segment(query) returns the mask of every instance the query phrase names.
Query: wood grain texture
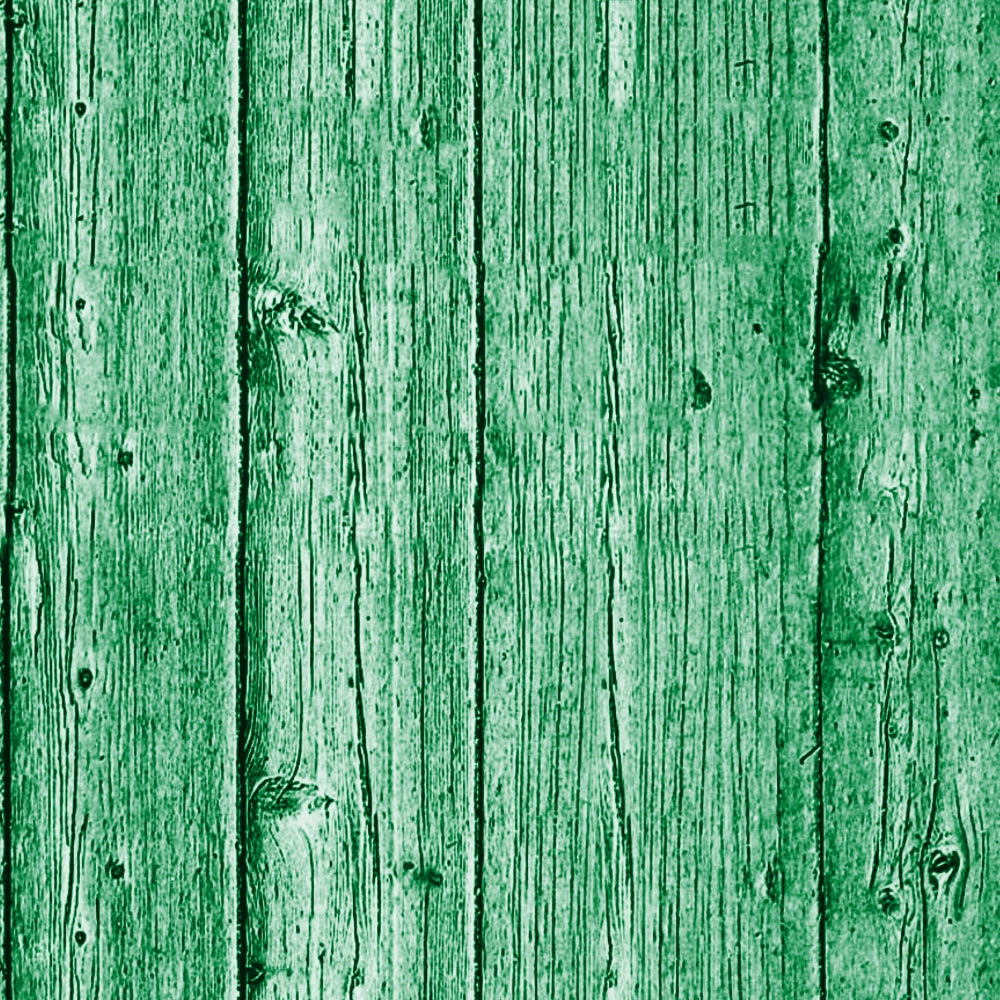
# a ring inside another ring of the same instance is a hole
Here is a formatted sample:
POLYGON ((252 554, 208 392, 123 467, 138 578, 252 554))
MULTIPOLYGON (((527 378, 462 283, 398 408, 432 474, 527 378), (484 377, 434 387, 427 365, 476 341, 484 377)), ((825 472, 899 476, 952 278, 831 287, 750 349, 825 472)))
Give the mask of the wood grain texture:
POLYGON ((17 479, 11 545, 10 678, 12 954, 8 998, 122 997, 221 998, 235 983, 234 831, 235 678, 234 581, 236 511, 235 24, 232 7, 202 0, 166 5, 138 0, 127 5, 39 3, 18 10, 11 47, 14 234, 8 263, 16 278, 17 479))
POLYGON ((487 7, 486 157, 489 417, 488 964, 489 996, 785 997, 817 995, 819 974, 813 676, 820 473, 818 424, 810 405, 818 166, 813 119, 819 96, 816 12, 797 4, 514 4, 487 7))
POLYGON ((994 997, 1000 983, 1000 895, 996 884, 998 686, 995 631, 1000 604, 1000 529, 997 522, 998 345, 997 129, 998 21, 994 5, 915 3, 831 5, 831 240, 823 304, 824 337, 842 372, 852 372, 853 388, 831 402, 828 417, 828 516, 823 596, 826 806, 830 996, 994 997))
POLYGON ((473 652, 472 569, 472 300, 469 278, 466 16, 463 4, 410 2, 326 4, 250 3, 248 151, 252 329, 248 546, 249 712, 248 975, 253 996, 429 997, 461 994, 469 971, 465 873, 471 846, 469 795, 469 679, 473 652))
POLYGON ((8 2, 3 315, 8 376, 0 386, 5 514, 2 695, 4 990, 7 1000, 95 998, 648 998, 993 1000, 1000 980, 997 615, 1000 610, 999 450, 1000 13, 986 0, 672 0, 271 0, 8 2))

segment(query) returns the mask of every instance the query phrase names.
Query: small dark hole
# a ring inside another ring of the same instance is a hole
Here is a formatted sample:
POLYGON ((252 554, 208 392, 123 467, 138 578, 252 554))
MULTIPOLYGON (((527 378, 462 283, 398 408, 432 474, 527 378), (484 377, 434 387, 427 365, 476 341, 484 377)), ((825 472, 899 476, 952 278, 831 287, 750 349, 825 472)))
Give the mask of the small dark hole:
POLYGON ((412 861, 405 861, 402 866, 404 871, 411 871, 415 866, 412 861))
POLYGON ((761 323, 755 322, 752 326, 753 332, 756 334, 760 334, 763 330, 761 323))
POLYGON ((948 646, 950 642, 950 636, 947 630, 942 628, 935 631, 932 638, 932 641, 934 648, 939 650, 948 646))
POLYGON ((93 682, 94 678, 92 671, 88 668, 84 667, 79 670, 78 675, 78 683, 83 690, 87 690, 93 682))
POLYGON ((76 114, 81 117, 86 113, 87 109, 87 105, 82 101, 77 101, 74 107, 76 114))
POLYGON ((81 311, 85 308, 86 304, 85 300, 82 298, 77 298, 75 301, 75 307, 77 311, 81 311))
POLYGON ((891 227, 888 232, 888 238, 892 244, 897 245, 903 241, 903 235, 901 230, 897 227, 891 227))
POLYGON ((132 466, 134 457, 132 451, 124 449, 119 449, 117 457, 117 462, 122 469, 127 469, 132 466))
POLYGON ((87 941, 87 936, 85 932, 81 930, 75 931, 74 939, 78 945, 82 945, 87 941))
POLYGON ((109 873, 112 879, 116 880, 120 880, 124 877, 125 871, 124 865, 119 862, 114 862, 109 869, 109 873))

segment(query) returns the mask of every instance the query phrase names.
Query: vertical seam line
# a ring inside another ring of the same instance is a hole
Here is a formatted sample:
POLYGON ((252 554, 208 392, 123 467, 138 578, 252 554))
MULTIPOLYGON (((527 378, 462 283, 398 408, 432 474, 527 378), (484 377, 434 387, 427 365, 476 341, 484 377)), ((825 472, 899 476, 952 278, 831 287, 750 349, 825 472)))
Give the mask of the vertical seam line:
POLYGON ((830 248, 831 232, 830 218, 828 124, 830 109, 830 36, 828 0, 819 0, 819 45, 820 103, 817 128, 820 231, 820 242, 817 255, 813 326, 813 407, 819 411, 820 427, 820 482, 816 598, 816 630, 814 638, 813 689, 814 723, 814 743, 818 748, 814 764, 814 793, 816 816, 818 990, 819 1000, 827 1000, 826 897, 825 874, 825 833, 823 715, 824 558, 829 511, 828 488, 828 394, 824 386, 823 367, 828 353, 827 334, 823 317, 824 269, 830 248))
POLYGON ((249 77, 247 11, 248 0, 237 0, 238 57, 238 100, 237 123, 238 164, 237 215, 237 261, 239 282, 237 347, 239 390, 239 433, 240 437, 238 519, 235 584, 237 647, 236 682, 236 861, 236 888, 237 898, 236 929, 237 997, 242 1000, 246 997, 248 960, 247 949, 248 920, 247 849, 248 804, 246 782, 246 754, 249 735, 247 720, 247 692, 249 649, 246 615, 247 579, 247 539, 249 480, 249 342, 250 333, 248 245, 248 185, 247 123, 249 104, 249 77))
POLYGON ((2 622, 0 626, 3 663, 0 684, 2 739, 3 867, 2 885, 3 897, 3 937, 4 995, 7 1000, 13 1000, 12 798, 11 739, 12 641, 12 548, 15 534, 17 453, 17 395, 16 372, 17 342, 17 287, 14 263, 14 197, 12 140, 13 136, 15 11, 13 0, 5 0, 6 89, 3 128, 5 156, 4 231, 5 272, 7 289, 6 315, 7 327, 6 359, 7 367, 7 431, 8 439, 6 500, 4 510, 4 533, 3 556, 0 562, 0 590, 2 594, 2 622))
POLYGON ((472 233, 475 288, 475 407, 476 413, 474 521, 476 596, 476 648, 474 746, 474 825, 473 942, 473 992, 475 1000, 482 1000, 484 987, 485 945, 484 937, 485 797, 484 751, 485 747, 485 602, 486 590, 483 511, 485 477, 486 370, 485 273, 483 236, 483 0, 472 0, 472 96, 473 110, 472 133, 473 229, 472 233))

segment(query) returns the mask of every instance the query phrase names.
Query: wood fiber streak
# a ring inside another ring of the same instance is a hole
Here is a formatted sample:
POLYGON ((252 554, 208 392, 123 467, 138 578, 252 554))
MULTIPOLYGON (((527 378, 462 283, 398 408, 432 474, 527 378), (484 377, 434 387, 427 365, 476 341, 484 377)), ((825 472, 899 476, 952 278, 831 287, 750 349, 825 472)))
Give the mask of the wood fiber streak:
POLYGON ((235 22, 232 7, 204 0, 178 3, 69 4, 46 1, 17 8, 13 50, 14 271, 17 276, 17 489, 11 557, 12 969, 9 995, 18 998, 221 998, 235 986, 234 781, 234 552, 237 496, 235 196, 235 22))
POLYGON ((487 992, 490 997, 796 997, 817 995, 819 977, 813 673, 820 475, 818 422, 811 409, 813 297, 818 224, 814 116, 819 100, 816 11, 798 4, 513 2, 487 6, 485 128, 488 417, 487 992))
POLYGON ((247 979, 254 998, 460 996, 468 975, 466 871, 471 842, 469 799, 469 674, 474 645, 472 594, 472 294, 469 281, 466 8, 461 2, 249 3, 248 191, 251 335, 247 620, 249 646, 247 789, 249 806, 247 979))
POLYGON ((999 12, 990 4, 834 3, 831 12, 831 243, 823 316, 830 348, 856 370, 857 395, 829 401, 828 498, 823 608, 829 983, 831 997, 986 998, 1000 989, 1000 899, 995 870, 1000 804, 996 795, 1000 704, 996 627, 1000 606, 1000 451, 1000 350, 997 342, 1000 175, 997 166, 999 12))

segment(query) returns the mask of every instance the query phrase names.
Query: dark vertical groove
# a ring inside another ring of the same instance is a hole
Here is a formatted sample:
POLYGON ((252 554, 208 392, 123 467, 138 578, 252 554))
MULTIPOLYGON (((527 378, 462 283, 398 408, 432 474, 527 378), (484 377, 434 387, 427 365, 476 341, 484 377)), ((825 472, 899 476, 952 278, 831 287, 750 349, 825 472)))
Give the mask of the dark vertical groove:
POLYGON ((369 756, 367 748, 367 741, 363 691, 364 683, 361 625, 362 565, 360 550, 357 543, 357 518, 355 513, 352 524, 354 559, 353 629, 354 637, 355 689, 355 706, 359 779, 367 833, 372 854, 372 877, 377 899, 377 926, 381 929, 381 883, 377 818, 373 810, 369 756))
POLYGON ((485 600, 486 590, 483 511, 485 482, 486 356, 485 272, 483 238, 483 0, 472 0, 472 97, 473 111, 472 134, 472 161, 473 211, 472 239, 475 280, 475 404, 476 416, 474 518, 476 617, 475 717, 474 728, 474 880, 473 945, 473 988, 475 1000, 482 1000, 484 989, 485 946, 484 935, 485 798, 484 752, 485 734, 485 600))
POLYGON ((816 614, 813 673, 814 743, 818 748, 814 764, 814 793, 816 813, 818 985, 819 1000, 825 1000, 827 993, 827 973, 824 800, 823 697, 823 634, 825 548, 829 510, 828 485, 828 406, 822 371, 828 348, 823 315, 824 271, 831 240, 830 223, 828 124, 830 109, 830 36, 828 0, 819 0, 819 48, 821 95, 818 122, 820 240, 817 254, 814 311, 814 366, 813 405, 820 410, 820 490, 818 540, 816 614))
POLYGON ((240 455, 236 568, 235 573, 237 649, 236 701, 237 719, 236 757, 236 794, 237 816, 236 844, 237 940, 237 997, 242 1000, 247 996, 248 885, 247 872, 248 798, 247 793, 246 754, 249 740, 247 704, 249 649, 247 622, 247 540, 249 485, 249 435, 250 329, 248 239, 248 192, 249 188, 247 123, 249 106, 248 0, 238 0, 238 81, 239 91, 237 121, 238 156, 237 229, 237 258, 239 279, 238 356, 240 455))
POLYGON ((634 886, 630 821, 627 814, 626 797, 620 741, 620 732, 616 701, 617 681, 614 633, 615 569, 613 557, 608 543, 608 595, 607 599, 608 659, 608 692, 612 769, 612 777, 617 815, 626 869, 626 878, 629 890, 630 915, 634 913, 634 886))
POLYGON ((17 349, 17 285, 14 264, 13 233, 14 229, 13 136, 15 10, 13 0, 5 0, 4 10, 5 18, 6 92, 3 127, 5 158, 4 243, 7 294, 7 343, 6 347, 7 383, 7 426, 8 442, 6 495, 4 509, 4 540, 0 569, 0 589, 2 593, 2 677, 0 681, 0 721, 2 725, 2 768, 3 850, 2 854, 3 928, 2 955, 5 975, 4 984, 4 1000, 13 1000, 12 845, 11 693, 12 685, 12 595, 11 562, 18 505, 16 499, 17 451, 17 394, 16 371, 17 349))

